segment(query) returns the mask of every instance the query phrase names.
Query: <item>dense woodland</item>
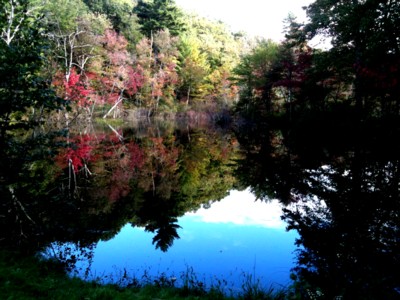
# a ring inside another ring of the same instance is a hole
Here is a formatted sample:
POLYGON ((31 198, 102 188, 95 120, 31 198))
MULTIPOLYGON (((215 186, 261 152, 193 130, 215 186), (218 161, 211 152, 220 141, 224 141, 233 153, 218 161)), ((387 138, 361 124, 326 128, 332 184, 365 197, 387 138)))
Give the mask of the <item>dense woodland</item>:
POLYGON ((7 127, 32 120, 39 121, 49 117, 43 113, 48 109, 58 109, 65 104, 70 110, 63 118, 74 118, 77 114, 91 117, 101 109, 103 117, 121 117, 121 112, 130 109, 141 109, 146 116, 168 112, 174 113, 194 108, 217 110, 224 106, 230 107, 239 100, 238 111, 263 111, 267 113, 295 113, 304 109, 326 110, 341 102, 357 109, 360 114, 371 116, 398 114, 399 74, 399 4, 395 1, 341 1, 315 2, 306 9, 310 20, 309 24, 298 24, 294 16, 289 15, 286 21, 286 39, 279 44, 263 39, 253 40, 242 33, 231 33, 224 24, 184 13, 170 0, 138 1, 117 0, 109 1, 85 1, 81 0, 59 1, 1 1, 4 10, 1 16, 1 126, 3 134, 7 127), (330 37, 332 46, 327 52, 311 48, 307 43, 316 35, 330 37))
POLYGON ((145 115, 182 111, 189 107, 203 106, 214 107, 229 106, 237 97, 237 87, 232 81, 232 71, 239 61, 241 55, 249 46, 249 41, 240 34, 233 35, 224 24, 185 14, 171 1, 138 2, 125 0, 101 1, 58 1, 2 1, 4 12, 1 17, 2 37, 2 78, 7 79, 2 90, 2 127, 19 118, 15 115, 17 111, 23 113, 27 118, 41 120, 43 109, 54 103, 54 95, 71 109, 67 118, 72 118, 79 114, 89 118, 100 109, 105 112, 100 116, 122 117, 121 112, 129 109, 141 109, 145 115), (20 95, 15 104, 10 106, 8 94, 15 94, 15 84, 30 86, 30 95, 20 95), (22 73, 25 82, 18 82, 22 73))
POLYGON ((287 206, 283 216, 290 228, 300 232, 298 264, 294 272, 299 295, 319 291, 329 299, 343 294, 352 299, 396 299, 399 279, 398 231, 400 205, 399 194, 400 71, 400 2, 395 0, 317 0, 306 8, 309 22, 301 24, 290 13, 287 18, 285 39, 279 43, 230 31, 225 24, 185 13, 171 0, 130 1, 126 0, 19 0, 0 0, 0 131, 0 165, 1 225, 11 229, 0 237, 1 247, 19 247, 28 245, 35 251, 53 241, 80 241, 86 245, 112 237, 127 221, 155 233, 153 243, 165 252, 178 237, 176 220, 179 216, 224 197, 229 190, 249 188, 262 201, 277 198, 287 206), (146 133, 140 133, 140 126, 115 128, 109 123, 99 132, 91 121, 99 118, 131 120, 178 119, 184 126, 161 128, 158 123, 148 124, 146 133), (197 126, 205 120, 234 129, 234 134, 212 126, 197 126), (331 45, 325 51, 312 46, 316 38, 331 45))

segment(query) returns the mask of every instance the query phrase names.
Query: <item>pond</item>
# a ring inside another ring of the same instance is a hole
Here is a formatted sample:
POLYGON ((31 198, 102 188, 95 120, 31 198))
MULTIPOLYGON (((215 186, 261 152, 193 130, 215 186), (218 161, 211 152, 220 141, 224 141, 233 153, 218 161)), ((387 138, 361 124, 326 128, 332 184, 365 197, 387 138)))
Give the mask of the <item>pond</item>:
POLYGON ((232 129, 205 124, 158 122, 136 124, 75 126, 59 131, 33 132, 30 137, 20 137, 24 142, 10 150, 1 170, 14 175, 18 180, 2 191, 2 225, 9 230, 1 232, 1 247, 18 248, 28 252, 41 252, 63 262, 75 276, 128 285, 138 280, 153 282, 160 279, 180 285, 189 278, 207 286, 217 285, 229 292, 235 292, 245 283, 259 284, 264 287, 287 287, 295 283, 301 295, 323 295, 329 298, 346 295, 352 299, 395 299, 399 294, 400 164, 395 126, 360 129, 338 128, 322 123, 318 126, 306 122, 289 130, 269 123, 242 123, 232 129))
POLYGON ((55 241, 46 253, 70 262, 71 274, 89 280, 94 279, 104 282, 118 282, 124 273, 127 282, 131 278, 153 281, 160 277, 177 278, 176 285, 182 285, 183 277, 189 274, 208 287, 223 282, 228 291, 239 291, 244 283, 250 279, 267 287, 287 287, 290 283, 290 271, 294 266, 295 232, 287 232, 285 223, 281 220, 282 206, 278 200, 257 200, 248 188, 237 190, 237 181, 234 173, 237 168, 237 160, 241 158, 240 147, 232 131, 220 129, 201 127, 190 128, 163 123, 116 129, 110 125, 87 129, 72 129, 62 140, 67 143, 58 153, 55 160, 56 166, 63 174, 68 196, 80 201, 79 213, 85 223, 94 218, 95 222, 85 228, 88 233, 80 237, 78 242, 85 250, 73 243, 71 239, 55 241))
POLYGON ((294 266, 294 241, 297 235, 294 231, 289 233, 285 229, 285 224, 280 218, 282 211, 281 205, 276 200, 269 203, 255 202, 255 198, 248 190, 243 191, 231 191, 227 197, 218 202, 213 203, 208 209, 201 208, 195 212, 189 212, 179 218, 177 223, 180 227, 177 231, 180 238, 165 252, 155 249, 152 243, 152 234, 139 227, 128 225, 124 226, 119 233, 110 240, 99 242, 93 250, 93 258, 89 264, 86 260, 77 264, 75 274, 86 279, 95 279, 104 282, 111 282, 120 280, 121 274, 125 273, 127 284, 132 278, 155 279, 164 276, 177 279, 176 285, 182 286, 183 277, 189 274, 209 287, 224 281, 222 288, 227 292, 240 292, 243 284, 252 277, 252 281, 260 280, 260 285, 266 288, 272 287, 277 288, 287 287, 290 283, 290 271, 294 266))

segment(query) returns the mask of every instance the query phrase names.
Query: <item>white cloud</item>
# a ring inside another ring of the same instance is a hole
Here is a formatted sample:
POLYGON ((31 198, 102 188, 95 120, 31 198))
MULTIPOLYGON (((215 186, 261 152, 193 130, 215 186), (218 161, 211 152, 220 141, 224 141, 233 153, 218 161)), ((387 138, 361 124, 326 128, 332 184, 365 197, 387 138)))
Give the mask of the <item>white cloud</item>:
POLYGON ((247 190, 243 191, 231 191, 230 195, 218 202, 213 203, 209 209, 200 209, 196 212, 186 214, 186 216, 191 216, 196 220, 211 223, 230 223, 240 225, 253 225, 274 228, 285 228, 285 223, 280 218, 282 211, 282 207, 277 200, 273 200, 267 203, 259 201, 255 201, 255 196, 247 190))

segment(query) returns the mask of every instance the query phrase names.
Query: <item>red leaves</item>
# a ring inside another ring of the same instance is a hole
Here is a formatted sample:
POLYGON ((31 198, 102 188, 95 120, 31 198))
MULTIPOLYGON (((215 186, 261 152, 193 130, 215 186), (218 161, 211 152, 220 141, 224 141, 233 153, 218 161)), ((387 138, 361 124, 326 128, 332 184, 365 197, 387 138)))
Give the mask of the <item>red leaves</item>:
POLYGON ((277 81, 273 86, 278 86, 285 87, 291 89, 295 88, 299 88, 303 85, 307 78, 307 72, 311 66, 312 54, 311 48, 307 47, 305 48, 295 50, 290 60, 283 61, 281 62, 283 69, 282 75, 282 79, 277 81))
POLYGON ((139 66, 135 71, 132 66, 128 66, 127 69, 127 77, 124 83, 125 87, 125 91, 129 96, 133 96, 143 84, 144 82, 143 69, 139 66))
POLYGON ((363 66, 365 67, 360 66, 356 66, 356 71, 361 78, 365 80, 368 88, 373 87, 379 89, 388 89, 398 87, 399 83, 398 79, 399 73, 398 68, 395 64, 389 65, 383 65, 383 64, 378 67, 370 66, 371 67, 363 66))
POLYGON ((114 30, 108 29, 104 34, 104 35, 101 40, 105 49, 108 51, 113 52, 118 52, 125 53, 128 43, 126 39, 121 35, 117 34, 114 30))
POLYGON ((74 102, 78 104, 78 106, 85 107, 90 105, 90 97, 93 90, 89 87, 89 83, 84 79, 82 75, 78 74, 75 68, 72 68, 69 73, 65 75, 61 72, 57 72, 54 78, 52 83, 56 90, 59 96, 67 100, 74 102))
POLYGON ((103 161, 105 164, 113 161, 118 164, 112 167, 116 169, 121 168, 130 173, 135 169, 139 169, 143 166, 145 157, 143 152, 138 145, 132 141, 128 143, 124 143, 120 141, 119 137, 113 133, 109 135, 92 135, 88 134, 82 135, 69 139, 68 143, 66 148, 62 149, 56 160, 59 166, 64 169, 68 167, 72 167, 75 173, 79 172, 84 166, 93 165, 103 161))
POLYGON ((85 165, 91 161, 91 155, 94 147, 90 144, 92 137, 89 135, 83 135, 75 138, 70 141, 68 147, 64 149, 64 152, 60 153, 56 160, 61 168, 65 168, 68 166, 72 167, 74 172, 76 173, 85 165))
POLYGON ((137 168, 140 169, 144 164, 144 154, 143 152, 138 145, 132 142, 127 145, 127 146, 130 159, 129 164, 130 169, 133 170, 137 168))
POLYGON ((144 79, 143 75, 143 71, 140 67, 135 69, 132 65, 132 60, 127 50, 127 46, 128 44, 125 38, 112 30, 107 30, 102 39, 104 49, 106 50, 105 55, 105 63, 102 67, 102 75, 97 78, 98 87, 97 91, 100 96, 101 102, 104 103, 114 104, 124 96, 133 97, 137 92, 137 91, 143 84, 144 79))
POLYGON ((86 85, 81 75, 77 74, 75 68, 72 68, 68 80, 64 80, 65 94, 65 99, 68 100, 74 101, 78 103, 78 105, 84 107, 89 105, 89 96, 92 91, 90 88, 86 87, 86 85))

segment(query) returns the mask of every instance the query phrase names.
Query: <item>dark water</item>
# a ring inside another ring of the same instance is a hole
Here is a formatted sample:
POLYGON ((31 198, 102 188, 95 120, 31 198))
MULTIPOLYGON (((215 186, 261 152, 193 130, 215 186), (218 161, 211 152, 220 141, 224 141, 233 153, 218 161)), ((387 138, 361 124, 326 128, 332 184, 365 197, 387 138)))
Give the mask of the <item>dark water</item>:
POLYGON ((305 124, 289 130, 266 124, 246 124, 233 131, 212 126, 195 126, 160 123, 134 125, 77 127, 55 134, 35 132, 30 136, 20 136, 7 151, 7 160, 2 160, 2 225, 10 230, 3 232, 0 241, 2 247, 23 249, 28 252, 44 251, 66 263, 74 273, 84 278, 117 281, 129 275, 145 279, 164 275, 179 278, 186 271, 207 283, 224 278, 231 289, 236 289, 249 275, 261 278, 263 285, 289 286, 291 272, 300 294, 323 294, 325 298, 346 295, 352 299, 396 299, 400 285, 399 206, 400 177, 399 150, 395 139, 397 132, 393 126, 358 131, 305 124))

